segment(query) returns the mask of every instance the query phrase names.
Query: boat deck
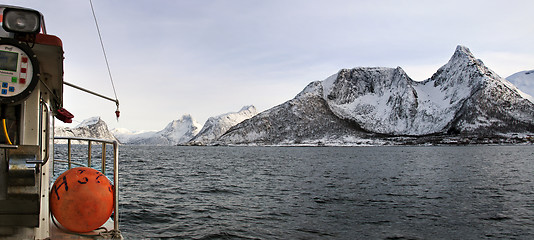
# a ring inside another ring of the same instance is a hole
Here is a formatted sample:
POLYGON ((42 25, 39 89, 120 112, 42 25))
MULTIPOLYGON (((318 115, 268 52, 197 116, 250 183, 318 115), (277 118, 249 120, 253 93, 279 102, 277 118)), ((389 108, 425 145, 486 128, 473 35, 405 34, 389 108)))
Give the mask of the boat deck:
POLYGON ((74 233, 70 232, 64 228, 56 221, 57 226, 51 222, 50 227, 50 239, 64 239, 68 240, 89 239, 95 239, 96 236, 99 239, 123 239, 122 234, 121 236, 119 232, 119 237, 113 235, 112 232, 114 225, 112 218, 110 218, 102 227, 96 230, 90 232, 84 233, 74 233))

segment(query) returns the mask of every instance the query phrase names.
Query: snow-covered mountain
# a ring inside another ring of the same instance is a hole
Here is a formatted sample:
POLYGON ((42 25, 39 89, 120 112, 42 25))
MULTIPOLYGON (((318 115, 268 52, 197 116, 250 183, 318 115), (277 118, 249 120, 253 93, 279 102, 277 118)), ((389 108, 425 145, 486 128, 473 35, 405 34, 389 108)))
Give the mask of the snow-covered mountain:
POLYGON ((360 142, 366 144, 378 144, 371 141, 360 139, 369 139, 373 134, 366 133, 358 126, 335 116, 322 97, 322 91, 321 82, 313 82, 306 87, 297 97, 282 104, 260 113, 250 119, 244 121, 230 129, 217 140, 216 144, 255 144, 262 145, 285 144, 289 145, 294 144, 310 144, 327 143, 342 144, 345 142, 360 142))
POLYGON ((520 89, 520 93, 524 98, 528 99, 532 102, 534 103, 534 70, 530 70, 526 71, 523 71, 513 74, 505 79, 509 81, 519 89, 520 89))
POLYGON ((170 122, 162 131, 146 132, 133 132, 123 129, 114 129, 113 132, 119 141, 124 144, 145 145, 174 145, 186 143, 198 133, 201 127, 190 115, 183 115, 180 119, 170 122))
POLYGON ((407 136, 416 137, 435 135, 492 136, 509 133, 534 133, 534 104, 523 97, 516 87, 490 70, 465 47, 459 45, 448 63, 439 69, 431 78, 421 82, 414 81, 400 68, 365 68, 343 69, 325 80, 311 83, 293 99, 260 114, 233 127, 218 139, 221 144, 281 144, 325 142, 347 143, 407 136))
POLYGON ((106 123, 99 117, 93 117, 85 120, 74 128, 64 127, 55 127, 54 132, 55 136, 68 137, 76 137, 93 138, 111 140, 117 140, 114 136, 109 130, 106 123))
POLYGON ((204 145, 208 144, 219 137, 232 127, 243 121, 252 117, 258 113, 255 107, 251 105, 247 106, 244 106, 240 111, 223 114, 214 117, 210 117, 205 123, 203 127, 197 135, 191 139, 189 144, 194 145, 204 145))

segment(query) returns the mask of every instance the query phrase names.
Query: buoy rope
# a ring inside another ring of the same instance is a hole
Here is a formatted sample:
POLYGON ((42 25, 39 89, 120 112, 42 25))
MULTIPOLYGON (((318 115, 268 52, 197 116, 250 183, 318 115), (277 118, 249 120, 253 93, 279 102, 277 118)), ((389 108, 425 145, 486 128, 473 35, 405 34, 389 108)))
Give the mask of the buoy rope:
POLYGON ((108 230, 107 228, 103 227, 98 228, 92 231, 100 230, 104 230, 104 231, 93 234, 83 234, 70 231, 59 225, 56 220, 52 215, 51 219, 55 226, 60 230, 66 233, 74 235, 96 239, 102 239, 102 237, 105 239, 122 239, 120 230, 114 230, 116 229, 108 230))
POLYGON ((9 145, 13 145, 11 141, 10 140, 7 129, 6 122, 6 117, 7 105, 3 104, 1 105, 0 106, 0 117, 2 124, 3 135, 5 136, 6 140, 9 145))
POLYGON ((99 38, 101 46, 106 64, 109 76, 113 90, 116 102, 117 107, 117 111, 118 111, 119 105, 119 103, 116 91, 115 86, 111 72, 105 49, 104 46, 101 34, 99 27, 94 9, 92 2, 92 0, 89 0, 91 8, 95 23, 99 38))
POLYGON ((106 239, 110 238, 111 239, 122 239, 121 231, 119 230, 111 229, 113 230, 106 230, 105 232, 101 232, 99 235, 106 239))

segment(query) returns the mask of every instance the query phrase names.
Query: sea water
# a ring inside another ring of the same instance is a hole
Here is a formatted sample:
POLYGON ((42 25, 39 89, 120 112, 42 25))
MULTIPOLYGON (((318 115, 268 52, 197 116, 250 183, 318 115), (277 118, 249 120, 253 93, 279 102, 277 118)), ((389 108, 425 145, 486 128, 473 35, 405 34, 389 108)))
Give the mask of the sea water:
POLYGON ((120 228, 126 239, 534 239, 534 146, 369 147, 236 147, 120 146, 120 228))

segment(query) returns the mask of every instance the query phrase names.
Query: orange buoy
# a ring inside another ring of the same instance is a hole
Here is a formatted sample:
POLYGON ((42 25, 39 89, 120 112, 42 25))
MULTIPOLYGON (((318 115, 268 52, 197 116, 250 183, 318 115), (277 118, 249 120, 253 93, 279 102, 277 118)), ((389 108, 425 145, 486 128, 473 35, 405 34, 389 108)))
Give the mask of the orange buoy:
POLYGON ((73 232, 88 232, 96 229, 103 225, 109 218, 112 214, 114 202, 113 201, 113 195, 114 188, 108 178, 100 172, 92 168, 84 167, 77 167, 66 171, 57 178, 51 190, 50 197, 50 208, 53 215, 62 226, 73 232))

